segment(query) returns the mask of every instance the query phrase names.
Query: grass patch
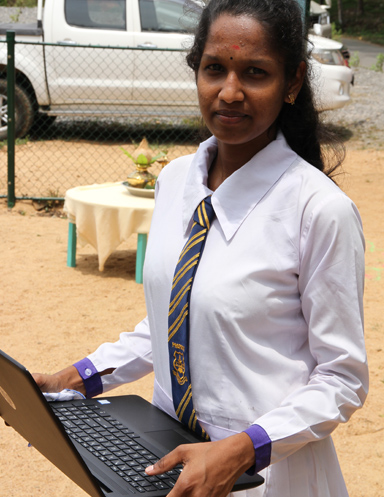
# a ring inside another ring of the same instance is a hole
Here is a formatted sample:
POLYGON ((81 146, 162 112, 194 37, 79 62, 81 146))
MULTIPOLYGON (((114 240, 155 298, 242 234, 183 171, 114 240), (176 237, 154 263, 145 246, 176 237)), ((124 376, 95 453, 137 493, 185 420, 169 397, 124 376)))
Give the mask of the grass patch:
POLYGON ((379 54, 376 59, 376 63, 369 69, 373 70, 377 72, 383 72, 384 58, 384 52, 383 54, 379 54))
POLYGON ((21 7, 19 8, 26 7, 36 7, 37 5, 37 0, 0 0, 0 6, 5 7, 21 7))

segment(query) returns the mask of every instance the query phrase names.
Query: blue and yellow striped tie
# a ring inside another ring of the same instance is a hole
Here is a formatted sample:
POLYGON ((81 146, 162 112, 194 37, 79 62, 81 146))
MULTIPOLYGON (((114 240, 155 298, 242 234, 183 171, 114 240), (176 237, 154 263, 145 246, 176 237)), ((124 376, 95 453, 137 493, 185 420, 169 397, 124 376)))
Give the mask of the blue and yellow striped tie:
POLYGON ((193 406, 191 380, 189 362, 189 313, 191 289, 198 264, 204 247, 207 234, 215 214, 211 202, 210 195, 200 203, 194 214, 192 229, 189 237, 180 255, 176 268, 172 286, 168 319, 168 336, 169 356, 172 382, 173 400, 176 414, 181 422, 205 439, 209 440, 209 436, 199 424, 193 406))

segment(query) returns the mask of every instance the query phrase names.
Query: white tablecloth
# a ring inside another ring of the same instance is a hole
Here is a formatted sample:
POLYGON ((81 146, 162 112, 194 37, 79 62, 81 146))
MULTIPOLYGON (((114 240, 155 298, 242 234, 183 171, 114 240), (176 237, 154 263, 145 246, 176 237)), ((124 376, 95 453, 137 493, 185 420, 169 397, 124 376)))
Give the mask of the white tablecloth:
POLYGON ((68 215, 69 221, 76 224, 79 243, 83 246, 90 243, 97 251, 100 271, 104 270, 104 265, 109 255, 124 241, 133 233, 147 234, 149 232, 154 205, 154 199, 131 195, 122 183, 107 183, 98 185, 82 186, 70 189, 66 192, 64 209, 68 215))

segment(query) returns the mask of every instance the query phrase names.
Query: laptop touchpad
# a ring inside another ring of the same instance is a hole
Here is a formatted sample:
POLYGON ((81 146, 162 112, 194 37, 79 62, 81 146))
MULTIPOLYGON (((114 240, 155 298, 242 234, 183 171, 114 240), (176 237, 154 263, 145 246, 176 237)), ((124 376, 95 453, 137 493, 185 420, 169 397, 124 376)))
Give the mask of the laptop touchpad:
POLYGON ((177 446, 182 444, 191 443, 188 439, 181 434, 173 430, 161 430, 159 431, 153 431, 149 432, 152 439, 160 444, 168 450, 173 450, 177 446))

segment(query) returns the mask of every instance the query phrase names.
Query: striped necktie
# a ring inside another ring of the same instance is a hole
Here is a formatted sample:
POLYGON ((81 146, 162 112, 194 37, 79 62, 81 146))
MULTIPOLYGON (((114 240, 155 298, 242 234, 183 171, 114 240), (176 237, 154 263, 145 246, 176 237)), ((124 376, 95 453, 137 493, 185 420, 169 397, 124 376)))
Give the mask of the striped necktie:
POLYGON ((203 251, 207 234, 215 214, 211 202, 211 197, 207 196, 199 205, 194 214, 191 232, 178 260, 173 280, 168 319, 168 338, 169 356, 172 384, 173 401, 176 414, 180 421, 205 439, 209 440, 209 436, 198 422, 192 401, 192 392, 189 362, 189 312, 191 288, 198 264, 203 251))

